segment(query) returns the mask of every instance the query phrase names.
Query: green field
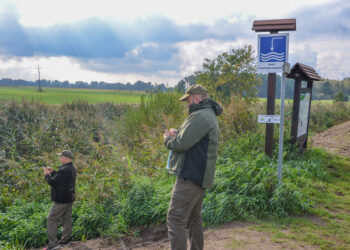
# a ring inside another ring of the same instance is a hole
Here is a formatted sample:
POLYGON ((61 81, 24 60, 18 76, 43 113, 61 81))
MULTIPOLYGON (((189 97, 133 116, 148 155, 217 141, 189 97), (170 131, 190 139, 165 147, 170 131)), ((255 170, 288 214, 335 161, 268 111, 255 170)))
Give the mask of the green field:
POLYGON ((37 92, 37 87, 0 87, 0 100, 5 99, 13 99, 17 101, 21 101, 23 97, 28 100, 34 100, 53 105, 58 104, 66 103, 70 103, 76 100, 84 100, 89 102, 87 103, 99 103, 103 102, 120 103, 140 103, 140 97, 143 92, 120 91, 112 90, 82 89, 54 88, 44 88, 44 92, 37 92))
MULTIPOLYGON (((333 104, 334 102, 334 100, 312 100, 312 104, 333 104)), ((293 99, 285 99, 285 104, 293 104, 293 99)), ((267 98, 263 98, 260 97, 257 99, 261 102, 265 103, 267 102, 267 98)), ((280 103, 280 99, 275 98, 275 103, 279 105, 280 103)))

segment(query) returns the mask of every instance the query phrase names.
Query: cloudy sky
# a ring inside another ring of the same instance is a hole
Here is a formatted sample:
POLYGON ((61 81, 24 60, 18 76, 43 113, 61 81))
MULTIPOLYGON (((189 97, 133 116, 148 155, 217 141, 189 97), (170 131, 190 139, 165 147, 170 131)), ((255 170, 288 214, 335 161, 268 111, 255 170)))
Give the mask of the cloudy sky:
POLYGON ((250 44, 257 48, 257 33, 251 30, 253 21, 265 19, 297 18, 297 31, 290 32, 289 43, 289 63, 293 64, 299 62, 312 66, 323 78, 340 79, 350 76, 350 1, 336 0, 295 0, 291 1, 275 0, 217 0, 213 1, 185 0, 170 1, 164 0, 95 0, 0 0, 0 78, 35 80, 37 64, 41 66, 41 77, 50 80, 68 80, 72 82, 79 81, 134 82, 138 80, 174 85, 181 79, 201 69, 204 58, 214 59, 218 54, 250 44))

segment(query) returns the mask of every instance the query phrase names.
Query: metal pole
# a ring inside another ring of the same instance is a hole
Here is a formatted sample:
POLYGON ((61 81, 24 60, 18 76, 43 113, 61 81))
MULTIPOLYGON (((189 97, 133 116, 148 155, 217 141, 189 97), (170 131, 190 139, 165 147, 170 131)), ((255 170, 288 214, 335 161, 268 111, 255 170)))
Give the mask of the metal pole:
POLYGON ((283 183, 282 182, 282 172, 283 144, 283 140, 284 132, 283 134, 284 128, 284 112, 285 92, 285 87, 286 75, 283 71, 282 75, 281 90, 281 94, 280 117, 280 121, 279 140, 279 145, 278 164, 278 174, 279 184, 283 183))

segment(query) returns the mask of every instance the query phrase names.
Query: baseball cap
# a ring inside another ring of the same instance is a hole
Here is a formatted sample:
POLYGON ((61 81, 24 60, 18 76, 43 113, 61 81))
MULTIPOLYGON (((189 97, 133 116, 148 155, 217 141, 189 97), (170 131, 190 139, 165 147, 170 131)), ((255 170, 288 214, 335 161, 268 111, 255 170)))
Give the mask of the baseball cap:
POLYGON ((69 150, 65 150, 60 153, 56 153, 58 154, 56 155, 63 156, 67 157, 71 159, 73 158, 73 155, 71 151, 69 150))
POLYGON ((185 101, 190 95, 195 94, 207 94, 207 89, 201 85, 200 84, 196 84, 187 89, 186 94, 179 99, 181 101, 185 101))

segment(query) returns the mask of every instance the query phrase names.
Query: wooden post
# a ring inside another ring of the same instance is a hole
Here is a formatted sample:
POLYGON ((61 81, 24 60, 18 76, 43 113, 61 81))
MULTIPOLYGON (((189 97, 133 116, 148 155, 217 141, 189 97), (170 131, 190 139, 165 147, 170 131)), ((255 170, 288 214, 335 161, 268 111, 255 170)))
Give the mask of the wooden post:
POLYGON ((293 104, 292 125, 291 123, 291 142, 294 143, 297 141, 298 124, 300 105, 300 99, 301 85, 302 81, 301 78, 296 78, 295 81, 294 93, 293 104))
MULTIPOLYGON (((276 82, 276 73, 269 73, 268 76, 267 97, 267 115, 274 115, 275 113, 275 102, 276 82)), ((272 157, 273 151, 273 144, 274 128, 274 124, 272 123, 267 123, 266 125, 265 146, 265 153, 270 157, 272 157)))
POLYGON ((313 84, 313 80, 309 80, 307 83, 307 88, 310 89, 310 103, 308 113, 308 119, 309 117, 307 124, 307 130, 306 137, 305 141, 303 145, 303 148, 306 148, 307 146, 308 133, 310 117, 310 113, 312 100, 312 92, 313 84))

